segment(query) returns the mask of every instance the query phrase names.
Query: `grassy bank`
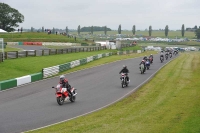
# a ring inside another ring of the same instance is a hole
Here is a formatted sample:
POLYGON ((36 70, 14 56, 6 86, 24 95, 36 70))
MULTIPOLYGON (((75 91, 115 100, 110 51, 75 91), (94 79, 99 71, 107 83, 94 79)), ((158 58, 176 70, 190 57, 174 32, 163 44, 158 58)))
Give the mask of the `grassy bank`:
POLYGON ((11 46, 6 46, 6 48, 4 48, 5 53, 6 52, 13 51, 20 51, 22 49, 18 48, 15 48, 11 46))
MULTIPOLYGON (((65 63, 70 62, 74 60, 80 59, 101 53, 111 52, 115 52, 117 50, 100 50, 102 51, 83 52, 78 53, 74 53, 55 55, 46 56, 30 57, 22 58, 5 60, 3 63, 0 63, 0 81, 3 80, 14 78, 27 75, 34 73, 41 72, 42 70, 42 68, 49 67, 65 63)), ((137 56, 143 56, 143 54, 133 54, 133 56, 126 56, 130 58, 137 56)), ((108 58, 113 58, 111 57, 105 57, 108 58)), ((116 57, 118 57, 117 54, 116 57)), ((97 62, 99 61, 98 59, 97 62)), ((153 53, 155 53, 154 51, 153 53)))
POLYGON ((199 69, 200 61, 200 53, 184 53, 176 59, 162 69, 150 82, 128 97, 113 105, 107 108, 101 110, 97 112, 63 123, 43 129, 32 132, 35 133, 64 133, 69 131, 75 133, 99 133, 118 132, 151 133, 200 133, 200 127, 200 86, 200 67, 199 69))
POLYGON ((22 33, 0 33, 0 38, 3 38, 4 40, 4 42, 63 42, 80 43, 84 42, 86 41, 79 40, 77 37, 76 42, 74 38, 68 38, 67 36, 52 34, 48 35, 47 33, 28 32, 23 32, 25 33, 20 34, 22 33))

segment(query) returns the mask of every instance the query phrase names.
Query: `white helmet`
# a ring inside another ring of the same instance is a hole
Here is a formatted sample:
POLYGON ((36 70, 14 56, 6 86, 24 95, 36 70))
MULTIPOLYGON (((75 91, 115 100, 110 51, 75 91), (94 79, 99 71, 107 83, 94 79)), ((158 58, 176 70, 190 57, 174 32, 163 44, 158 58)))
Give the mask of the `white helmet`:
POLYGON ((60 77, 60 81, 64 81, 65 77, 66 76, 62 75, 60 77))
POLYGON ((123 65, 123 68, 126 68, 126 65, 123 65))

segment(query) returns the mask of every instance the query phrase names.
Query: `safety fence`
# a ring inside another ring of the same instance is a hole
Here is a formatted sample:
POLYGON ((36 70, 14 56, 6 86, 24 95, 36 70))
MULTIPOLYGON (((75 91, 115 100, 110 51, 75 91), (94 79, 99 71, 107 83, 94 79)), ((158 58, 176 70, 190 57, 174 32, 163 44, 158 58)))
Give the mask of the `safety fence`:
POLYGON ((37 56, 53 55, 60 54, 72 53, 81 52, 86 52, 95 51, 104 50, 107 48, 104 46, 99 46, 97 47, 77 47, 73 48, 57 49, 50 49, 36 50, 20 51, 13 51, 5 52, 4 58, 7 59, 12 59, 24 57, 37 56))
POLYGON ((50 67, 46 68, 43 68, 42 72, 43 74, 43 78, 45 78, 58 74, 60 72, 62 72, 75 67, 81 65, 82 65, 95 60, 108 56, 110 56, 113 54, 111 53, 102 53, 104 54, 100 54, 93 56, 92 56, 85 58, 77 60, 63 64, 50 67))
POLYGON ((34 74, 28 75, 21 77, 16 78, 3 81, 0 81, 0 90, 6 90, 6 89, 18 86, 24 84, 37 81, 43 79, 43 75, 41 71, 40 73, 36 73, 34 74))

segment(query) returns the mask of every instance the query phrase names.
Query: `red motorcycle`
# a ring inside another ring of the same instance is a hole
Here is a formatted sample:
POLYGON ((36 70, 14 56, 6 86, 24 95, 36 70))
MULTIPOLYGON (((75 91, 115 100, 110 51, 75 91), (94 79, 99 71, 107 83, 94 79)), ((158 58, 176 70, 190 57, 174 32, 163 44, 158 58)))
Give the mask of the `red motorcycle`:
POLYGON ((62 87, 62 84, 59 84, 55 87, 51 87, 54 88, 56 91, 55 95, 56 95, 57 102, 59 105, 63 105, 65 101, 69 101, 68 100, 72 102, 75 102, 76 96, 78 94, 74 91, 77 90, 73 87, 72 86, 71 91, 73 95, 72 97, 68 92, 67 89, 62 87))
POLYGON ((151 65, 153 62, 153 58, 151 57, 149 58, 151 65))

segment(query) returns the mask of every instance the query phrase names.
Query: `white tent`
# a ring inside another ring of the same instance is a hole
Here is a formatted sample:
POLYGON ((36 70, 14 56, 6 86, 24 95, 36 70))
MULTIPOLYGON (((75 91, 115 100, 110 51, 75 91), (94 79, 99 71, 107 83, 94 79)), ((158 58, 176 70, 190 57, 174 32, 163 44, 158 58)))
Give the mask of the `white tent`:
POLYGON ((0 33, 6 33, 6 31, 5 31, 1 29, 0 28, 0 33))

